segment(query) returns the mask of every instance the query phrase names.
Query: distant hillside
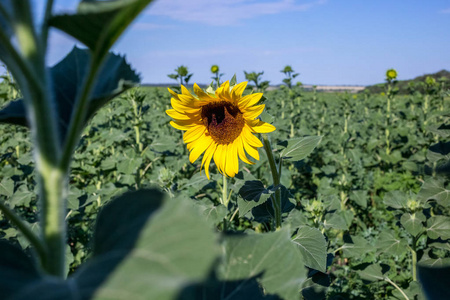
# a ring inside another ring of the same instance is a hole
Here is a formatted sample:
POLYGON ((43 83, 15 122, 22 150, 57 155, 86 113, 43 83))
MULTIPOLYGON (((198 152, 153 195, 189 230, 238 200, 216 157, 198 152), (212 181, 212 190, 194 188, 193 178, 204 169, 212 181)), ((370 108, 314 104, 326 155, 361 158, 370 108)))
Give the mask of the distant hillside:
MULTIPOLYGON (((450 72, 446 70, 441 70, 441 71, 431 74, 426 74, 415 78, 410 80, 399 80, 397 84, 398 89, 399 87, 399 92, 400 94, 404 94, 409 93, 408 90, 408 85, 410 82, 414 82, 419 90, 419 91, 423 92, 424 90, 423 86, 417 86, 417 84, 422 83, 424 82, 427 76, 429 76, 437 80, 444 78, 448 81, 447 85, 450 85, 450 72)), ((370 86, 367 86, 365 90, 367 90, 371 92, 372 93, 380 93, 385 91, 385 83, 381 83, 379 84, 374 85, 370 86)))

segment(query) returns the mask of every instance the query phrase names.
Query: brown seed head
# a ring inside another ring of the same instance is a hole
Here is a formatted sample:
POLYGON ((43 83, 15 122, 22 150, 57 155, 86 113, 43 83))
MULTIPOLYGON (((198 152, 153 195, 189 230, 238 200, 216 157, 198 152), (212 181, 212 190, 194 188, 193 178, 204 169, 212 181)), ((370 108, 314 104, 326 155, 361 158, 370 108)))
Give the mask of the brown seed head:
POLYGON ((201 116, 204 124, 207 128, 209 133, 215 142, 219 144, 228 144, 232 142, 240 135, 245 124, 245 122, 242 114, 238 107, 227 101, 221 101, 208 104, 202 107, 201 116))

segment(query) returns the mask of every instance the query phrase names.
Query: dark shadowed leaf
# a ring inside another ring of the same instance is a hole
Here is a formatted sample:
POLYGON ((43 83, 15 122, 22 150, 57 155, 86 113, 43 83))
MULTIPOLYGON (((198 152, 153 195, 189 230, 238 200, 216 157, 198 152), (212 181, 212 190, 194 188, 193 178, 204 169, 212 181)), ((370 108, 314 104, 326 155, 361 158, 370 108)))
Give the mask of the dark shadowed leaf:
POLYGON ((205 279, 218 252, 215 235, 209 225, 201 216, 200 212, 187 202, 174 199, 163 201, 163 194, 156 190, 142 190, 134 193, 128 193, 110 202, 99 214, 94 236, 94 255, 77 272, 66 281, 45 277, 16 291, 14 299, 24 300, 29 299, 41 300, 78 299, 136 299, 137 295, 143 299, 173 299, 187 286, 205 279))
POLYGON ((450 299, 450 290, 448 284, 448 280, 450 277, 450 266, 445 267, 441 268, 434 268, 422 266, 419 265, 418 270, 419 279, 425 294, 428 300, 433 300, 450 299))
POLYGON ((244 185, 240 188, 239 193, 240 197, 238 198, 239 216, 243 216, 253 208, 266 202, 270 197, 275 192, 276 188, 266 189, 261 181, 257 180, 251 181, 245 181, 244 185))
MULTIPOLYGON (((62 143, 64 140, 67 129, 71 119, 75 100, 81 86, 85 78, 86 73, 90 58, 89 51, 74 47, 72 51, 60 62, 51 68, 50 72, 53 83, 54 91, 54 98, 58 112, 58 122, 62 143)), ((123 57, 111 53, 107 57, 100 72, 89 101, 89 106, 85 122, 89 120, 97 110, 109 101, 121 93, 139 82, 139 76, 132 70, 123 57)), ((11 103, 0 111, 0 122, 21 125, 27 124, 26 115, 22 99, 11 103)))
POLYGON ((41 277, 37 269, 35 268, 34 263, 20 248, 12 245, 5 241, 0 241, 0 284, 0 294, 2 299, 6 299, 26 286, 38 282, 41 278, 41 277))
POLYGON ((213 273, 208 280, 201 284, 190 286, 184 289, 176 300, 208 300, 212 299, 217 300, 260 300, 258 299, 267 300, 281 300, 281 298, 275 295, 266 295, 258 282, 258 278, 256 277, 240 280, 220 281, 213 273))

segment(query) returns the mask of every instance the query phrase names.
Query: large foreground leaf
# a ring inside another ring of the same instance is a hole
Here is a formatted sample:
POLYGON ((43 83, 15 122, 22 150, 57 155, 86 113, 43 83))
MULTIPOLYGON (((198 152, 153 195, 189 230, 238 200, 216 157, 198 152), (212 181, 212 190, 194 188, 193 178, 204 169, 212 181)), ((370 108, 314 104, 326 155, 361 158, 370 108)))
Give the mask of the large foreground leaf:
MULTIPOLYGON (((173 299, 182 292, 185 286, 201 281, 206 278, 218 251, 214 234, 204 219, 200 217, 200 212, 187 202, 173 200, 163 201, 163 194, 155 190, 145 190, 126 194, 114 200, 100 212, 94 236, 94 256, 66 281, 45 277, 36 276, 32 269, 28 272, 33 279, 32 284, 21 278, 13 278, 19 282, 23 282, 20 287, 16 286, 13 299, 21 300, 30 299, 42 300, 75 299, 173 299)), ((13 269, 21 270, 15 265, 13 269)))
POLYGON ((57 15, 50 19, 50 25, 59 29, 65 32, 83 43, 92 50, 102 54, 106 53, 129 25, 137 16, 152 0, 115 0, 109 1, 85 0, 80 3, 76 14, 68 15, 57 15))
POLYGON ((448 286, 448 280, 450 277, 450 267, 436 268, 427 267, 419 265, 418 269, 419 279, 425 294, 429 300, 433 300, 450 299, 450 290, 448 286))
MULTIPOLYGON (((60 62, 51 68, 50 72, 52 80, 54 99, 57 110, 59 129, 61 136, 61 141, 63 142, 72 116, 73 108, 78 92, 84 81, 89 63, 90 57, 89 51, 74 47, 72 51, 60 62)), ((100 72, 89 101, 89 106, 85 122, 87 122, 99 108, 121 93, 139 82, 139 76, 132 70, 123 57, 111 53, 106 59, 100 72)), ((27 124, 26 113, 23 100, 19 100, 11 102, 0 111, 0 122, 21 125, 27 124)))
POLYGON ((279 231, 271 233, 247 235, 243 236, 230 236, 225 238, 224 244, 225 258, 218 275, 220 280, 240 280, 254 276, 261 275, 258 279, 267 294, 275 294, 279 296, 283 299, 300 299, 300 287, 307 277, 306 269, 304 266, 304 262, 295 244, 291 242, 289 231, 285 229, 279 231))

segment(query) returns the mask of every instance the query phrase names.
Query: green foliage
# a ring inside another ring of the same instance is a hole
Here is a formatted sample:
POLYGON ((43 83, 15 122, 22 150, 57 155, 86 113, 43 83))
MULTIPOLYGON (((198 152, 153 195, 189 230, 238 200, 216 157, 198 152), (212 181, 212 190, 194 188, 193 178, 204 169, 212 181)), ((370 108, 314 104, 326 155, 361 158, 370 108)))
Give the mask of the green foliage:
POLYGON ((256 73, 256 72, 249 72, 244 71, 245 77, 247 81, 253 82, 254 86, 254 89, 258 92, 264 92, 269 86, 269 81, 260 81, 262 80, 261 77, 264 73, 265 72, 260 72, 256 73))
POLYGON ((283 79, 283 81, 289 89, 292 88, 292 81, 300 74, 295 72, 290 65, 286 65, 283 70, 279 71, 286 75, 286 78, 283 79))
POLYGON ((168 74, 167 76, 170 78, 178 81, 179 80, 180 85, 187 85, 193 74, 194 73, 189 73, 188 68, 189 67, 181 65, 175 69, 176 74, 168 74))

